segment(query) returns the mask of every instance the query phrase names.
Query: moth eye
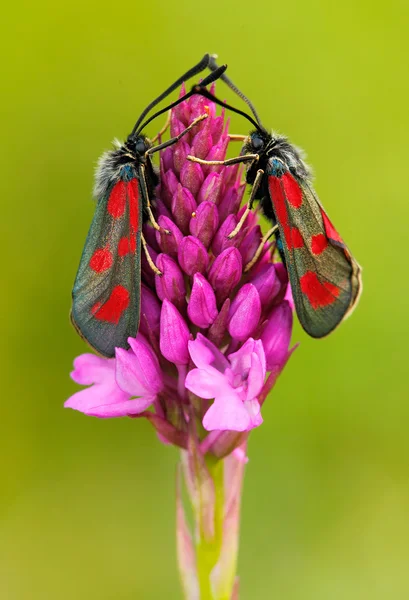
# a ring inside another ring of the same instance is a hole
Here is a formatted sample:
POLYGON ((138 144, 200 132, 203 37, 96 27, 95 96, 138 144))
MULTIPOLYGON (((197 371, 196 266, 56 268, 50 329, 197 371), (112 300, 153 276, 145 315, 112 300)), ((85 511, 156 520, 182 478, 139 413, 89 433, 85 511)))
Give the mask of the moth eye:
POLYGON ((254 150, 261 150, 264 144, 262 138, 256 135, 251 138, 251 140, 252 146, 254 150))
POLYGON ((136 153, 141 154, 145 152, 146 150, 146 146, 144 141, 142 140, 138 140, 135 145, 135 149, 136 153))

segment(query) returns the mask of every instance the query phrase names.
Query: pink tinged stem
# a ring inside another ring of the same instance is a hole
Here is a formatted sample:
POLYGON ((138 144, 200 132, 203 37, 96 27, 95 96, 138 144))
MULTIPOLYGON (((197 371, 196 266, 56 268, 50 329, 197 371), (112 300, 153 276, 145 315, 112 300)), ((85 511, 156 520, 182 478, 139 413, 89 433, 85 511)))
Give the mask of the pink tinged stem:
POLYGON ((178 553, 179 562, 185 561, 179 567, 187 599, 195 598, 196 588, 194 582, 198 582, 200 600, 231 600, 237 597, 237 585, 235 577, 238 548, 239 514, 242 482, 245 461, 238 460, 234 453, 224 460, 218 460, 210 455, 204 456, 195 439, 190 435, 187 451, 182 452, 181 459, 184 481, 193 512, 194 527, 195 577, 188 570, 193 569, 192 550, 192 538, 188 533, 181 500, 180 486, 178 490, 177 519, 178 523, 178 545, 181 549, 178 553))
MULTIPOLYGON (((237 563, 239 536, 239 527, 241 496, 245 462, 237 459, 234 454, 231 454, 224 459, 224 503, 223 526, 223 537, 221 550, 219 559, 211 574, 211 580, 212 590, 215 598, 230 600, 233 596, 233 592, 235 587, 235 578, 237 563)), ((244 443, 244 453, 246 446, 244 443)))
POLYGON ((180 464, 177 471, 176 488, 176 525, 177 529, 176 534, 178 563, 180 576, 184 593, 186 600, 200 600, 200 594, 198 581, 196 571, 196 557, 192 539, 185 516, 182 497, 181 482, 182 475, 180 464))

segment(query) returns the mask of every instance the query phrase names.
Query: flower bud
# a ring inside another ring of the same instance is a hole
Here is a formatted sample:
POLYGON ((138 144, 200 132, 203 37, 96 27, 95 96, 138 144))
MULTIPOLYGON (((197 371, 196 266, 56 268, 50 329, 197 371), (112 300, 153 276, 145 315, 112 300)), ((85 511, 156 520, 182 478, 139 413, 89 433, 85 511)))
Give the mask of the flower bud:
POLYGON ((275 304, 278 304, 285 298, 287 291, 289 283, 287 270, 283 263, 275 263, 274 265, 277 277, 280 282, 280 289, 275 299, 275 304))
POLYGON ((193 279, 193 284, 190 298, 188 304, 188 315, 190 320, 199 327, 206 328, 212 324, 216 318, 218 313, 216 303, 216 298, 213 289, 203 275, 196 273, 193 279))
POLYGON ((189 225, 190 233, 198 238, 206 248, 208 248, 218 227, 219 221, 217 206, 212 201, 207 201, 200 204, 191 219, 189 225))
POLYGON ((220 174, 216 173, 210 173, 205 179, 200 189, 198 196, 198 200, 199 204, 205 201, 211 201, 216 204, 218 203, 223 184, 223 178, 220 174))
POLYGON ((267 370, 271 370, 274 368, 281 368, 287 358, 289 345, 291 337, 292 325, 293 318, 292 311, 288 302, 284 301, 280 304, 273 308, 268 318, 268 322, 261 336, 265 353, 266 359, 267 370))
POLYGON ((209 281, 216 292, 216 297, 220 305, 230 294, 240 280, 242 273, 242 261, 240 253, 236 248, 226 248, 215 260, 209 272, 209 281))
MULTIPOLYGON (((175 106, 172 110, 172 114, 175 114, 179 121, 181 121, 186 127, 190 119, 190 110, 188 101, 183 101, 175 106)), ((186 88, 184 83, 183 83, 179 94, 179 98, 183 97, 186 93, 186 88)))
POLYGON ((173 169, 174 165, 173 160, 173 151, 171 147, 169 147, 164 149, 161 155, 161 166, 164 170, 164 172, 166 172, 172 169, 173 169))
POLYGON ((190 116, 190 122, 202 115, 207 113, 208 109, 209 101, 201 95, 193 95, 189 103, 190 111, 191 111, 190 116))
POLYGON ((226 219, 228 215, 232 214, 236 214, 239 208, 241 202, 241 198, 239 198, 239 194, 237 188, 233 187, 228 189, 219 205, 219 216, 222 221, 226 219))
POLYGON ((165 298, 162 305, 160 321, 160 350, 164 357, 171 362, 177 365, 186 365, 189 361, 188 342, 190 337, 188 327, 181 315, 174 305, 165 298))
POLYGON ((189 229, 189 224, 193 213, 196 209, 196 202, 190 191, 186 188, 179 184, 175 193, 172 198, 172 213, 177 225, 185 235, 189 229))
POLYGON ((183 186, 189 189, 189 190, 195 197, 198 192, 203 182, 204 178, 202 167, 198 164, 190 161, 186 161, 181 170, 180 175, 180 180, 183 186))
POLYGON ((174 222, 170 218, 160 215, 157 223, 162 227, 161 231, 156 231, 156 239, 162 252, 176 256, 178 251, 178 248, 183 238, 183 234, 174 222), (171 231, 167 234, 164 230, 171 231))
POLYGON ((236 340, 243 341, 250 337, 254 332, 259 322, 261 314, 261 304, 259 295, 257 290, 253 284, 248 283, 241 288, 230 306, 228 329, 231 336, 236 340))
POLYGON ((173 110, 171 114, 170 127, 170 133, 171 137, 175 137, 185 130, 186 127, 183 122, 179 120, 178 116, 176 115, 174 111, 173 110))
POLYGON ((227 248, 232 247, 237 247, 240 243, 245 233, 242 228, 237 235, 230 239, 229 240, 229 235, 235 228, 238 222, 236 216, 231 213, 222 224, 216 234, 214 238, 212 243, 212 247, 213 253, 217 256, 227 248))
POLYGON ((157 337, 159 333, 160 311, 160 305, 155 294, 146 286, 142 282, 141 289, 140 320, 139 331, 149 339, 151 332, 157 337))
POLYGON ((171 258, 164 254, 160 254, 157 259, 156 264, 162 275, 155 275, 155 281, 156 291, 161 301, 166 299, 174 303, 177 308, 181 310, 184 308, 186 291, 185 284, 182 272, 176 262, 171 258))
MULTIPOLYGON (((154 287, 155 283, 155 274, 148 262, 146 256, 145 251, 141 250, 141 270, 143 278, 146 283, 152 287, 154 287)), ((147 250, 154 264, 156 265, 157 257, 158 257, 158 253, 152 249, 148 244, 147 246, 147 250)))
POLYGON ((213 142, 211 130, 211 119, 207 118, 202 127, 193 139, 192 144, 192 154, 197 157, 203 159, 207 156, 213 145, 213 142))
POLYGON ((170 170, 166 172, 161 171, 160 196, 166 205, 169 206, 171 201, 172 197, 176 191, 179 184, 177 177, 173 170, 170 170))
POLYGON ((173 154, 173 162, 175 171, 179 175, 182 167, 185 164, 187 155, 191 153, 191 149, 189 144, 182 138, 175 146, 173 154))
POLYGON ((243 264, 245 265, 250 262, 253 258, 261 241, 262 235, 260 226, 256 226, 251 228, 240 245, 239 248, 243 260, 243 264))
POLYGON ((217 144, 217 141, 218 143, 223 132, 224 124, 224 118, 225 110, 223 107, 222 114, 219 116, 214 118, 212 122, 212 126, 211 130, 212 134, 213 144, 217 144))
MULTIPOLYGON (((229 140, 226 136, 226 138, 222 137, 217 144, 213 146, 206 158, 206 160, 210 161, 217 160, 224 160, 226 153, 229 140)), ((215 165, 206 167, 206 173, 211 172, 219 172, 226 167, 220 166, 213 166, 215 165)))
POLYGON ((275 265, 271 263, 263 265, 261 269, 259 269, 256 276, 251 281, 258 291, 264 313, 268 312, 275 300, 281 288, 281 283, 276 273, 275 265))
POLYGON ((196 238, 192 236, 186 236, 180 243, 178 251, 178 258, 180 266, 187 275, 191 276, 197 272, 203 273, 207 269, 209 258, 207 251, 203 244, 196 238))
POLYGON ((147 222, 143 226, 143 234, 145 238, 145 240, 148 246, 153 250, 158 253, 160 252, 160 247, 158 243, 156 235, 156 231, 152 226, 151 224, 147 222))

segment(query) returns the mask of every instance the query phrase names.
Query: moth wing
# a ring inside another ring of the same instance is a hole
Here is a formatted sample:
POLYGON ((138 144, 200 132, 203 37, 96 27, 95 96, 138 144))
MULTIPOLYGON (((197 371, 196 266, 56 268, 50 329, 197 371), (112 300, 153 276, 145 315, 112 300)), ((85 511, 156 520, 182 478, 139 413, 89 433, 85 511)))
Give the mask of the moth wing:
POLYGON ((114 357, 116 347, 129 348, 127 337, 136 335, 139 324, 140 302, 140 259, 142 216, 138 181, 135 177, 127 181, 121 179, 114 184, 103 197, 99 199, 86 241, 73 289, 71 318, 74 325, 82 337, 99 353, 107 357, 114 357))
POLYGON ((313 337, 319 338, 328 334, 352 311, 358 300, 361 288, 360 268, 327 216, 318 199, 316 194, 306 181, 300 180, 287 171, 282 177, 269 176, 269 191, 283 244, 283 248, 298 318, 306 332, 313 337))

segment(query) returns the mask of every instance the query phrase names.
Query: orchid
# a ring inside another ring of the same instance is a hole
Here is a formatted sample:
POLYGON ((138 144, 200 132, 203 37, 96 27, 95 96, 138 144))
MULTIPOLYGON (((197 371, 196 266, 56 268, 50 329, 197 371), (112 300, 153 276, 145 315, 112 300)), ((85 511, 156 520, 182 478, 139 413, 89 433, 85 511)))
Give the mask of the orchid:
POLYGON ((239 166, 203 165, 186 160, 189 154, 208 160, 224 160, 230 140, 224 114, 216 116, 216 106, 200 96, 193 96, 171 110, 170 132, 173 137, 186 128, 198 115, 207 114, 206 118, 176 144, 163 151, 160 160, 160 184, 156 191, 156 217, 161 230, 157 231, 145 223, 144 232, 150 256, 162 275, 155 274, 143 254, 140 327, 136 338, 129 338, 130 349, 117 348, 114 360, 86 354, 76 358, 71 376, 76 383, 87 386, 67 400, 65 406, 95 417, 145 417, 154 426, 161 441, 179 446, 182 454, 177 497, 178 555, 181 577, 186 599, 215 599, 238 598, 238 581, 235 576, 237 555, 240 496, 249 432, 263 424, 262 406, 291 354, 290 344, 293 306, 285 267, 277 258, 274 243, 266 243, 258 260, 246 270, 260 243, 262 235, 257 213, 250 212, 237 236, 229 238, 243 214, 242 202, 245 188, 239 166), (193 508, 195 532, 189 531, 182 501, 182 480, 193 508))

